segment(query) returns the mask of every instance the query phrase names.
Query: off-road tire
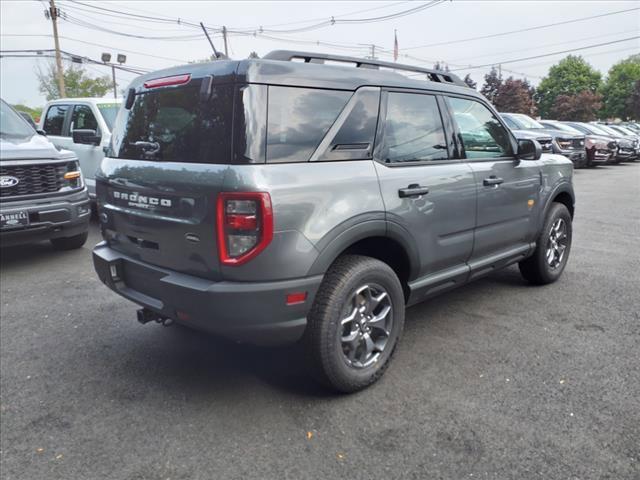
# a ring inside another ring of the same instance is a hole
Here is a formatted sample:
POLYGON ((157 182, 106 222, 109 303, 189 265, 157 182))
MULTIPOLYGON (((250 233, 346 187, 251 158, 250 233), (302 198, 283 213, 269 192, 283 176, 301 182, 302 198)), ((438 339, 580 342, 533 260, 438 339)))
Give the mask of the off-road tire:
POLYGON ((551 206, 548 212, 541 231, 536 242, 536 248, 533 255, 524 260, 519 263, 519 268, 522 275, 529 282, 536 285, 543 285, 553 283, 561 276, 567 263, 570 253, 572 237, 572 221, 570 213, 567 207, 563 204, 554 202, 551 206), (550 241, 549 237, 551 229, 554 224, 559 219, 563 219, 567 227, 566 233, 568 238, 568 243, 561 264, 556 268, 552 268, 547 259, 547 251, 550 241))
POLYGON ((63 237, 51 239, 51 243, 56 250, 71 250, 81 248, 85 244, 88 237, 88 231, 83 233, 69 237, 63 237))
POLYGON ((303 344, 311 371, 317 380, 329 388, 340 392, 349 393, 360 390, 372 384, 380 378, 388 366, 403 330, 405 313, 405 303, 403 289, 395 272, 386 264, 374 258, 356 255, 345 255, 338 258, 326 273, 308 316, 308 323, 303 340, 303 344), (341 341, 341 329, 340 325, 344 312, 357 289, 362 285, 368 283, 380 285, 386 291, 391 302, 392 325, 387 343, 376 362, 366 367, 356 368, 348 364, 344 357, 341 341))

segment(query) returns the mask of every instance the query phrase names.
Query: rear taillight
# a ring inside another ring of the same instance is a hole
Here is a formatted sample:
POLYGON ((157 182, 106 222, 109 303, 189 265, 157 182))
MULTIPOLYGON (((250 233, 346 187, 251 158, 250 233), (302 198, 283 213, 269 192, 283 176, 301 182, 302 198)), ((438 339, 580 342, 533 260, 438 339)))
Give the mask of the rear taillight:
POLYGON ((240 265, 253 258, 266 248, 273 238, 273 215, 270 194, 262 192, 225 192, 219 194, 217 202, 217 228, 219 255, 221 263, 227 265, 240 265))

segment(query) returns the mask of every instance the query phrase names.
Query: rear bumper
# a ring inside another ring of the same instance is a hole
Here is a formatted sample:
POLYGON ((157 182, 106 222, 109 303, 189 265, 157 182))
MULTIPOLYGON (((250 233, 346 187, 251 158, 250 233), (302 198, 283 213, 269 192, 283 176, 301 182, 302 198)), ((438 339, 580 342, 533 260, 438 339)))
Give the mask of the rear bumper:
POLYGON ((93 259, 96 272, 103 283, 117 293, 134 302, 176 322, 237 340, 260 345, 275 345, 292 343, 301 338, 306 326, 306 318, 323 277, 317 276, 283 281, 261 282, 217 282, 172 271, 141 262, 112 249, 105 242, 101 242, 93 249, 93 259), (286 294, 307 291, 306 302, 294 305, 286 305, 286 294), (112 268, 116 274, 114 278, 112 268))
POLYGON ((91 213, 87 189, 64 197, 40 198, 36 200, 8 201, 0 201, 0 213, 7 214, 21 212, 26 212, 29 217, 29 225, 0 230, 0 245, 4 247, 20 244, 73 236, 80 234, 88 230, 91 213))

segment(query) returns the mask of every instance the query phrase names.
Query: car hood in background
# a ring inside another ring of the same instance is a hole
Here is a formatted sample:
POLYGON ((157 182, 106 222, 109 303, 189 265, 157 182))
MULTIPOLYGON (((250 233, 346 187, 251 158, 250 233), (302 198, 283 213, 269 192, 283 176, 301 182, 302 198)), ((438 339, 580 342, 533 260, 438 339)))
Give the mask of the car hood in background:
POLYGON ((517 139, 538 139, 543 138, 551 140, 553 137, 550 135, 543 133, 538 133, 538 130, 512 130, 517 139))
POLYGON ((67 150, 57 150, 53 144, 45 137, 41 135, 35 134, 30 137, 12 137, 4 136, 0 137, 0 160, 44 159, 54 159, 75 158, 74 154, 67 150))

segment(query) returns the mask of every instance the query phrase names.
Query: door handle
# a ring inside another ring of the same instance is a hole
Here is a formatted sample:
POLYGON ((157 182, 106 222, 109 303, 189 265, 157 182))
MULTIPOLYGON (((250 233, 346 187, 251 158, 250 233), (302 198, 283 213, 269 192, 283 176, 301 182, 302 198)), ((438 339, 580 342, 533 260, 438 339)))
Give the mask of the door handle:
POLYGON ((403 188, 398 190, 398 194, 400 198, 405 198, 423 195, 430 193, 428 187, 421 186, 418 184, 410 184, 407 188, 403 188))
POLYGON ((483 181, 483 185, 486 186, 497 186, 503 183, 504 181, 503 179, 495 176, 490 176, 489 178, 485 178, 483 181))

